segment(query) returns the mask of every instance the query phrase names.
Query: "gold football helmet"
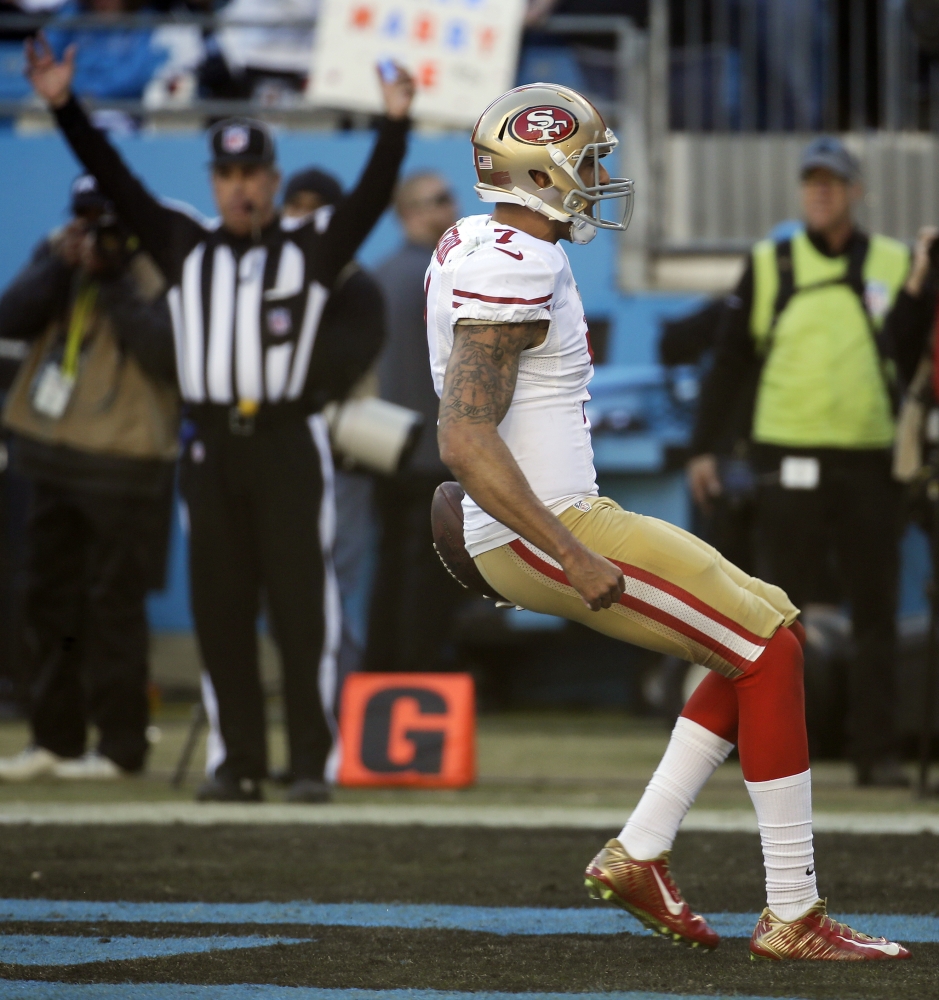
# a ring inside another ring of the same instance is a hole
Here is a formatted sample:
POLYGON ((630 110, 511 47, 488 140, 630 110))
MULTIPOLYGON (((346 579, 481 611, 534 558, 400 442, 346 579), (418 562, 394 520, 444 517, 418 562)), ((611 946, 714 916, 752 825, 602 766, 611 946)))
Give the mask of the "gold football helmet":
POLYGON ((480 116, 472 136, 478 182, 474 187, 482 201, 520 204, 556 220, 572 222, 571 238, 574 243, 588 243, 599 229, 626 230, 631 216, 634 193, 633 180, 613 177, 605 184, 600 184, 600 159, 615 150, 619 142, 594 106, 584 97, 568 87, 538 82, 513 89, 494 101, 480 116), (586 183, 576 169, 583 159, 593 159, 593 183, 586 183), (553 185, 540 189, 531 176, 532 169, 542 171, 550 177, 553 185), (614 218, 603 218, 603 205, 619 201, 614 218))

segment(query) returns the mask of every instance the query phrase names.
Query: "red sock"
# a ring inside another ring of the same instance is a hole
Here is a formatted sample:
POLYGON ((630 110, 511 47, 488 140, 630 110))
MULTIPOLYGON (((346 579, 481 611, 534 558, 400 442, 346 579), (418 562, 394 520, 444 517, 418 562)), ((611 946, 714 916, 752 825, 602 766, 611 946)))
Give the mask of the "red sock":
POLYGON ((759 658, 739 677, 732 682, 737 695, 739 717, 738 730, 738 744, 744 779, 754 782, 766 781, 801 773, 809 769, 809 757, 805 715, 802 649, 797 638, 789 628, 779 628, 759 658))
POLYGON ((689 699, 681 714, 729 742, 738 743, 745 780, 764 781, 801 773, 809 768, 809 760, 804 707, 803 662, 799 637, 800 630, 780 628, 757 661, 740 677, 733 682, 714 672, 709 673, 689 699))
POLYGON ((681 716, 697 723, 714 734, 731 743, 736 744, 738 733, 738 705, 737 694, 732 682, 714 671, 709 671, 685 704, 681 716))

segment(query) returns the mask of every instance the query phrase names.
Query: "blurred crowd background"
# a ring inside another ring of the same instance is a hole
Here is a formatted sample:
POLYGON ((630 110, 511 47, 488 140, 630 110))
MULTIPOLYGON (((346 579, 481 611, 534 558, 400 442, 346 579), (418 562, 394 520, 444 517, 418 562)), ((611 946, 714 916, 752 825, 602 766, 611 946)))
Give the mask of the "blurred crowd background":
MULTIPOLYGON (((768 237, 798 253, 813 217, 810 182, 826 174, 841 184, 851 225, 844 242, 816 252, 849 260, 851 233, 876 233, 895 241, 894 270, 863 274, 859 295, 897 398, 914 382, 916 363, 904 365, 880 341, 889 311, 909 298, 894 328, 915 363, 928 347, 932 282, 902 291, 919 228, 939 221, 939 3, 912 0, 530 0, 518 55, 517 84, 548 80, 575 87, 592 98, 622 139, 619 170, 637 181, 638 202, 631 228, 622 238, 606 233, 571 257, 587 313, 598 368, 590 407, 601 492, 631 509, 665 518, 702 535, 747 569, 796 589, 806 611, 808 711, 815 755, 837 757, 849 752, 851 684, 869 685, 892 718, 873 762, 892 762, 912 752, 920 731, 928 647, 931 507, 939 497, 891 479, 892 417, 870 438, 805 437, 779 443, 785 452, 821 462, 822 483, 787 486, 753 449, 755 390, 742 366, 727 373, 728 346, 752 247, 768 237), (876 452, 877 469, 824 494, 843 453, 876 452), (780 555, 789 542, 812 549, 811 579, 788 579, 780 555), (850 538, 841 530, 856 500, 880 492, 850 538)), ((701 669, 625 647, 559 619, 503 609, 462 592, 438 565, 430 543, 429 502, 436 484, 448 478, 434 442, 435 405, 423 336, 423 273, 431 248, 458 216, 477 212, 467 134, 423 122, 415 134, 393 212, 376 230, 359 257, 385 303, 377 322, 384 326, 384 347, 368 384, 356 388, 423 414, 424 432, 403 467, 389 476, 358 466, 337 449, 338 566, 345 614, 340 670, 471 671, 485 710, 538 705, 616 708, 674 719, 701 669)), ((23 42, 41 23, 56 54, 77 45, 76 90, 152 189, 209 210, 201 130, 225 114, 250 114, 276 125, 287 186, 283 208, 300 214, 335 203, 364 158, 367 116, 311 106, 306 100, 319 0, 163 0, 4 0, 0 5, 0 282, 6 288, 44 236, 92 209, 71 161, 23 76, 23 42)), ((185 575, 185 534, 169 480, 147 514, 152 542, 149 603, 151 699, 195 700, 199 685, 185 575)), ((24 636, 29 557, 24 526, 36 503, 36 481, 11 459, 17 444, 8 438, 0 458, 0 713, 26 713, 37 680, 24 636)), ((0 312, 0 378, 8 391, 28 349, 8 313, 0 312)), ((851 398, 888 391, 846 364, 838 392, 851 398)), ((277 673, 267 665, 267 691, 277 694, 277 673)), ((809 380, 795 394, 816 392, 809 380)))

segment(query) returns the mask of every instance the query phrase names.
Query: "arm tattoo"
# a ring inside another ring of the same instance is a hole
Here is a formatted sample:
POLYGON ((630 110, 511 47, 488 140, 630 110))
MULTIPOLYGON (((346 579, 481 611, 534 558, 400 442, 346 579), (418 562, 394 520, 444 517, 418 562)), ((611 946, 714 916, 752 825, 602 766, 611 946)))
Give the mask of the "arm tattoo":
POLYGON ((505 416, 514 394, 520 353, 533 344, 547 329, 548 322, 457 324, 454 333, 454 343, 447 369, 440 409, 440 426, 455 420, 498 425, 505 416))

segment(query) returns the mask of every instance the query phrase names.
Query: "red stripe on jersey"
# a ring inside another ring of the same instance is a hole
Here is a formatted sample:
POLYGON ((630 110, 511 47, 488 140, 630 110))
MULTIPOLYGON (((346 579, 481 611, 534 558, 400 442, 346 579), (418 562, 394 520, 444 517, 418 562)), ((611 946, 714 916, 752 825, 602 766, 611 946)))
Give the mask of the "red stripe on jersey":
MULTIPOLYGON (((711 636, 707 635, 683 620, 657 607, 631 595, 622 594, 619 603, 691 639, 701 646, 711 650, 736 668, 745 671, 752 662, 711 636)), ((510 547, 524 560, 544 575, 567 586, 571 586, 564 572, 542 559, 528 548, 522 541, 517 539, 510 543, 510 547)), ((668 592, 687 593, 651 573, 647 573, 635 567, 612 560, 628 576, 647 582, 660 581, 653 585, 668 592)), ((708 606, 687 595, 690 599, 686 603, 693 604, 708 617, 744 638, 752 636, 748 631, 708 606)), ((765 647, 770 640, 756 636, 748 641, 765 647)))
POLYGON ((454 289, 452 294, 455 296, 480 300, 487 302, 501 304, 514 304, 535 305, 542 304, 548 301, 553 297, 553 293, 538 298, 528 299, 518 297, 505 297, 491 296, 480 293, 465 291, 454 289))

